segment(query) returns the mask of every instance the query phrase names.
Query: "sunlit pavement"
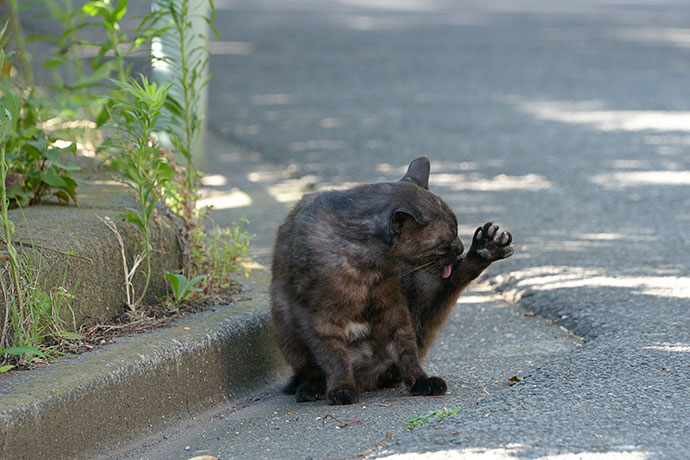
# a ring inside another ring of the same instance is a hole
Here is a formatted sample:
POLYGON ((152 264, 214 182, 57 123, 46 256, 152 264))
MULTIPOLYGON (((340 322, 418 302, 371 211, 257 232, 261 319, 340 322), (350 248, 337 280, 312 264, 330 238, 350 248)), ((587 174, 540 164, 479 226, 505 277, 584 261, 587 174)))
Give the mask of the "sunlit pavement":
POLYGON ((465 242, 477 225, 493 219, 513 232, 517 255, 491 268, 486 279, 503 298, 490 297, 481 309, 465 302, 429 359, 433 370, 455 376, 450 398, 388 408, 392 395, 372 395, 374 404, 363 403, 345 413, 321 404, 297 405, 270 386, 251 399, 201 417, 175 432, 150 439, 122 458, 186 458, 205 453, 223 458, 339 458, 362 451, 392 459, 442 458, 671 459, 690 458, 690 314, 690 9, 685 2, 571 2, 329 1, 216 1, 220 39, 213 46, 209 145, 205 197, 216 204, 215 220, 221 225, 248 216, 257 259, 268 264, 275 229, 291 205, 304 192, 368 181, 398 179, 411 158, 426 153, 432 160, 431 187, 455 209, 465 242), (459 415, 407 432, 402 421, 429 409, 461 405, 459 415), (474 367, 462 357, 490 363, 499 343, 503 359, 512 347, 517 360, 474 367), (317 418, 330 414, 362 423, 340 427, 317 418), (525 347, 548 342, 541 354, 525 347), (510 387, 506 382, 513 374, 523 379, 510 387), (276 420, 295 429, 274 430, 276 420), (584 338, 582 345, 558 327, 584 338), (470 321, 479 310, 483 321, 470 321))

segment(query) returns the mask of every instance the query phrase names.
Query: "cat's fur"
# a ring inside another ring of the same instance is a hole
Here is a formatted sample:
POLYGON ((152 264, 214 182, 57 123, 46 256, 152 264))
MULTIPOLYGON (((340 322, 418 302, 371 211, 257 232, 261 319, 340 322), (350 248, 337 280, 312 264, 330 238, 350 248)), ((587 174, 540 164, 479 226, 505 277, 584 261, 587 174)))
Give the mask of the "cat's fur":
POLYGON ((294 207, 278 230, 273 257, 271 292, 271 312, 279 348, 296 373, 285 390, 296 395, 297 401, 311 401, 326 398, 330 404, 349 404, 357 402, 361 391, 393 386, 403 382, 412 395, 434 395, 446 393, 447 386, 443 378, 427 376, 420 363, 463 289, 494 261, 513 254, 509 232, 498 234, 496 225, 488 223, 476 230, 470 249, 462 256, 463 246, 457 235, 457 219, 444 202, 428 190, 429 160, 422 156, 411 163, 405 176, 398 182, 362 185, 343 191, 329 191, 307 195, 294 207))

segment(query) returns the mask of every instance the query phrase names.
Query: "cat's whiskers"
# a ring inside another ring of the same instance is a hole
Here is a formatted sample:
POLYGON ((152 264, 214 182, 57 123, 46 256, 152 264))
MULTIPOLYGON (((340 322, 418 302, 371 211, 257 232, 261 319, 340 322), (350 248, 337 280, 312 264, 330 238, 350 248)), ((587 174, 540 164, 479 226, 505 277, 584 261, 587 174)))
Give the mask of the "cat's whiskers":
POLYGON ((391 281, 395 280, 400 279, 419 270, 426 268, 436 263, 435 261, 431 261, 431 262, 426 263, 412 268, 402 272, 402 273, 398 275, 383 281, 391 281))

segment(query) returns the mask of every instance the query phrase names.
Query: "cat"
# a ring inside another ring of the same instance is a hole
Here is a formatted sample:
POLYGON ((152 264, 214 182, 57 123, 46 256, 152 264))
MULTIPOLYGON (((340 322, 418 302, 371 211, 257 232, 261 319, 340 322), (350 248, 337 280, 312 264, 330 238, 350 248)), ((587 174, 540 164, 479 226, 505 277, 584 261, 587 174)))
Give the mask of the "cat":
POLYGON ((513 255, 511 233, 498 233, 498 226, 490 222, 477 229, 466 254, 457 233, 458 224, 455 215, 443 201, 428 189, 430 166, 427 156, 411 161, 405 176, 400 181, 360 185, 347 190, 318 192, 304 196, 294 207, 278 229, 272 262, 271 315, 277 344, 295 373, 284 392, 295 395, 298 402, 326 399, 332 405, 357 403, 361 392, 404 384, 411 395, 438 395, 447 392, 447 384, 441 377, 427 376, 420 363, 448 316, 462 290, 493 262, 513 255))

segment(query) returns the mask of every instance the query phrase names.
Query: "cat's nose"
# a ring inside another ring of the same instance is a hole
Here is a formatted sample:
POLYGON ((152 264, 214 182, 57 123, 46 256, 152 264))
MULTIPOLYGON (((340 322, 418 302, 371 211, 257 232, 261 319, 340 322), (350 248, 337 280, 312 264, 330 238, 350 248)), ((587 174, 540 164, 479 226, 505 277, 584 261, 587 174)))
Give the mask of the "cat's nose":
POLYGON ((464 248, 463 244, 459 238, 457 238, 453 245, 452 244, 454 251, 458 252, 457 253, 457 257, 458 257, 463 253, 464 249, 464 248))

